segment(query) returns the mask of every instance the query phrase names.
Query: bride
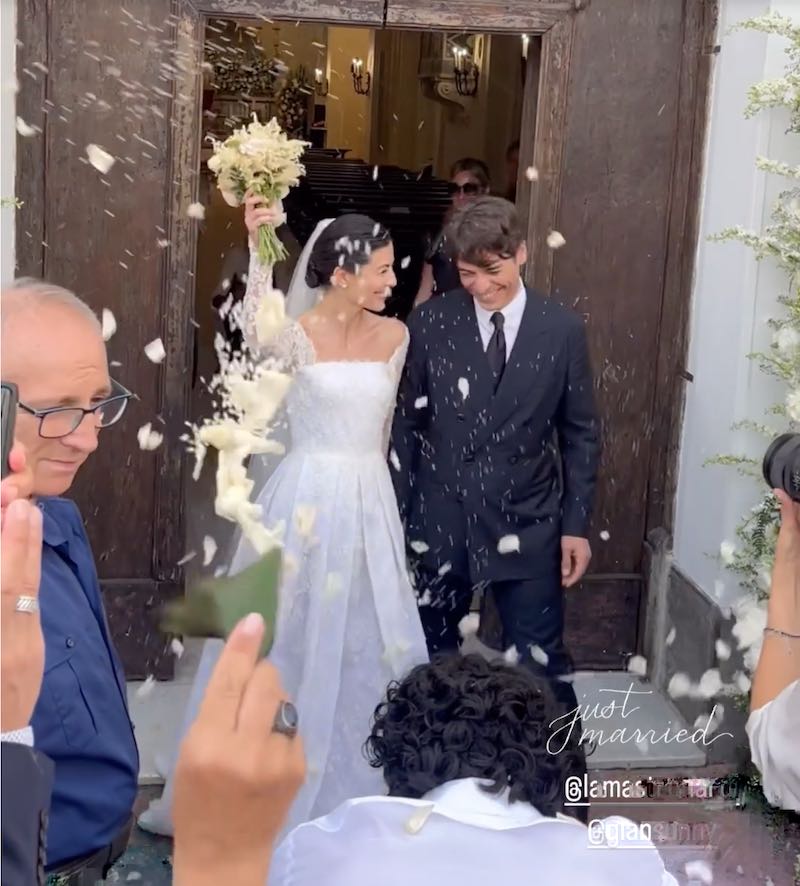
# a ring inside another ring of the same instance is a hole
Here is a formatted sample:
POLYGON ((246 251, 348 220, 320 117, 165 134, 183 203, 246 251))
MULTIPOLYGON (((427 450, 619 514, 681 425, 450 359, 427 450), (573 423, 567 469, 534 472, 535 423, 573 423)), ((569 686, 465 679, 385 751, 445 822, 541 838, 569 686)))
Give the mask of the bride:
MULTIPOLYGON (((305 281, 291 287, 286 307, 291 314, 298 303, 309 308, 285 329, 274 344, 277 352, 291 355, 296 369, 286 402, 291 440, 288 451, 257 496, 266 525, 285 524, 285 567, 278 608, 275 641, 269 657, 279 670, 288 696, 296 702, 307 761, 307 779, 292 808, 285 831, 329 812, 346 799, 386 792, 379 772, 370 767, 362 751, 372 715, 388 684, 428 657, 414 593, 407 576, 403 535, 387 461, 389 435, 398 384, 408 346, 408 333, 401 321, 377 316, 395 284, 393 245, 388 231, 364 215, 347 215, 319 224, 297 267, 305 281)), ((260 298, 271 283, 271 269, 259 264, 253 245, 243 315, 246 341, 256 348, 253 317, 260 298)), ((184 734, 194 718, 222 643, 211 639, 205 643, 183 727, 184 734)), ((172 780, 169 773, 163 796, 139 817, 143 829, 171 834, 172 780)), ((244 217, 253 243, 260 225, 278 222, 277 213, 249 197, 244 217)), ((248 567, 258 555, 242 537, 230 564, 232 574, 248 567)))

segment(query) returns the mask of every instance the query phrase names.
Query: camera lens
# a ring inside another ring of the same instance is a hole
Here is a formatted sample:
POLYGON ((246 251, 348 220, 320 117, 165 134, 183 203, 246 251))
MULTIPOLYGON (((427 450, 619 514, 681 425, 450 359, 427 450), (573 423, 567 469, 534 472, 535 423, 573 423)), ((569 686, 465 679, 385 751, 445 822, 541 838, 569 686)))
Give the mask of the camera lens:
POLYGON ((771 488, 784 490, 794 501, 800 502, 800 434, 784 434, 775 439, 768 448, 764 458, 762 467, 764 479, 771 488))

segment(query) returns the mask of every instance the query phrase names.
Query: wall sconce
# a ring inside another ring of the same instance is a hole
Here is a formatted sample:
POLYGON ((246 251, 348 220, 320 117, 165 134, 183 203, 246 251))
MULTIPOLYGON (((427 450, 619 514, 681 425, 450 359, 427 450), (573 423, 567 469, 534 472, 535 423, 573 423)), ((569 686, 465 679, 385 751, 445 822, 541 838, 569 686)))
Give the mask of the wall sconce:
POLYGON ((363 71, 364 65, 363 60, 359 58, 354 58, 351 65, 351 72, 353 80, 353 84, 354 90, 357 94, 366 96, 369 95, 371 84, 371 73, 363 71))
POLYGON ((316 68, 314 74, 314 87, 316 95, 323 97, 327 96, 329 91, 329 81, 325 78, 321 68, 316 68))
POLYGON ((475 96, 478 90, 480 71, 474 63, 468 50, 464 47, 458 46, 453 48, 454 62, 454 71, 456 90, 460 96, 475 96))

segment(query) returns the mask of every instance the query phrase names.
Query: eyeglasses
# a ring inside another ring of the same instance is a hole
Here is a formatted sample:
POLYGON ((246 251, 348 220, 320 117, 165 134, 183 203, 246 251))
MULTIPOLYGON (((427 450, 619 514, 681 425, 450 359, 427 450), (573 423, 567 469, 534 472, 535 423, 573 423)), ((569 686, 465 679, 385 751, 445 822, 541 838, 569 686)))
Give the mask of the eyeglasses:
POLYGON ((449 191, 452 196, 460 193, 466 196, 475 196, 481 193, 481 189, 480 185, 474 182, 468 182, 462 185, 450 182, 448 186, 449 191))
POLYGON ((39 436, 46 439, 54 439, 66 437, 77 430, 87 414, 95 418, 95 426, 99 429, 111 427, 120 420, 126 409, 129 400, 137 396, 112 379, 112 392, 110 396, 90 408, 74 407, 56 407, 37 410, 19 401, 18 408, 39 420, 39 436))

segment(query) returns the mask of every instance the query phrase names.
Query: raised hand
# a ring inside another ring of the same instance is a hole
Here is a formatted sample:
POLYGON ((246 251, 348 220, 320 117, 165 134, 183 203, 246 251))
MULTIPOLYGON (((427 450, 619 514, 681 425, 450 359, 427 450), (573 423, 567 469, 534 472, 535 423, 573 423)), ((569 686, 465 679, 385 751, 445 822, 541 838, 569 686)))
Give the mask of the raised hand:
POLYGON ((33 473, 28 465, 24 448, 21 444, 15 443, 9 455, 9 465, 11 472, 0 484, 0 506, 3 517, 9 504, 16 499, 27 499, 32 495, 33 487, 33 473))
POLYGON ((174 883, 197 885, 229 883, 239 886, 262 886, 266 882, 273 843, 284 822, 291 803, 305 778, 305 764, 301 740, 272 729, 284 695, 276 669, 259 655, 265 628, 263 617, 253 613, 242 620, 232 632, 213 673, 198 716, 181 748, 175 774, 174 827, 175 832, 174 883))
POLYGON ((779 562, 797 561, 800 566, 800 504, 794 502, 781 488, 774 491, 780 505, 781 517, 780 529, 776 546, 776 566, 779 562))
POLYGON ((775 494, 779 502, 781 510, 780 528, 776 544, 774 561, 771 579, 771 589, 769 606, 770 616, 770 624, 796 633, 800 620, 800 504, 796 503, 782 490, 775 490, 775 494))
MULTIPOLYGON (((38 607, 42 549, 42 515, 38 508, 25 498, 16 497, 3 509, 2 538, 2 576, 0 580, 0 626, 1 630, 0 645, 0 689, 2 693, 2 712, 0 718, 0 728, 4 733, 28 727, 40 692, 44 666, 44 644, 38 607)), ((2 481, 4 503, 12 487, 5 486, 13 479, 13 475, 2 481)))
POLYGON ((245 223, 248 230, 251 245, 255 248, 258 244, 258 236, 259 228, 265 225, 278 226, 284 221, 285 217, 278 207, 274 205, 270 206, 264 198, 249 191, 245 196, 245 223))

